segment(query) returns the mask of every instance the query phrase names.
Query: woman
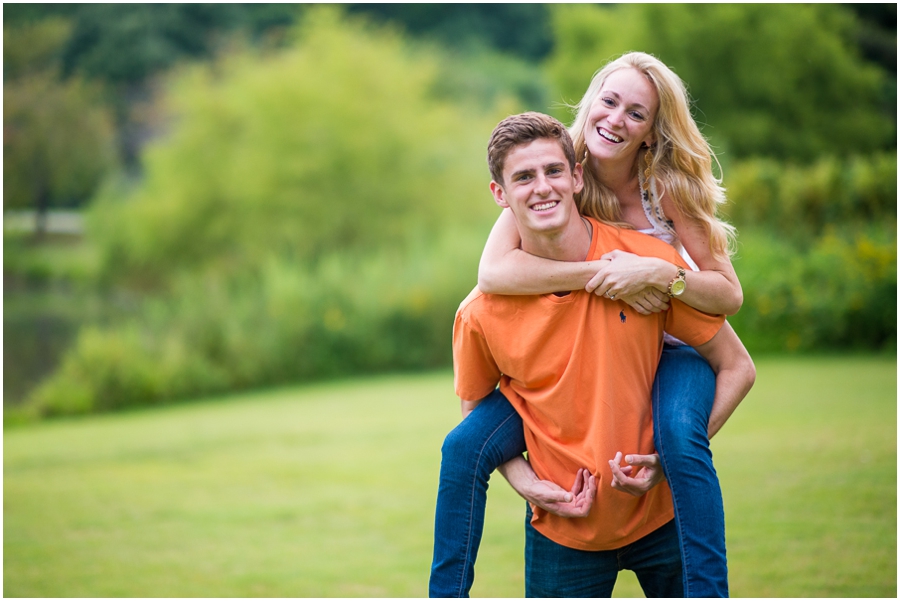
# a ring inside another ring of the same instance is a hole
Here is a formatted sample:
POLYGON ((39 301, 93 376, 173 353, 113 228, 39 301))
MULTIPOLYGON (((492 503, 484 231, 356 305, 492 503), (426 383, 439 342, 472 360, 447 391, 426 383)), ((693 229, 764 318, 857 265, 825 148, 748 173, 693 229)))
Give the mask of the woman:
MULTIPOLYGON (((518 249, 519 239, 512 216, 504 211, 494 228, 482 256, 478 286, 483 292, 502 294, 540 294, 581 288, 626 303, 645 314, 666 309, 671 296, 707 313, 735 314, 742 302, 741 288, 728 256, 735 230, 715 217, 717 206, 724 202, 724 192, 711 170, 712 153, 690 115, 687 94, 680 79, 660 61, 644 53, 629 53, 603 67, 594 77, 578 108, 571 130, 577 156, 583 160, 585 187, 578 200, 581 211, 602 221, 652 234, 677 247, 698 270, 686 273, 666 261, 614 251, 596 262, 568 263, 536 258, 518 249)), ((673 496, 684 566, 686 596, 728 596, 722 499, 709 448, 709 438, 722 424, 710 424, 716 376, 695 350, 667 339, 653 389, 654 441, 673 496)), ((466 596, 474 578, 474 562, 481 536, 487 480, 493 470, 524 451, 521 421, 504 400, 482 403, 449 435, 444 443, 430 593, 435 596, 466 596), (451 500, 468 499, 465 506, 451 500)))

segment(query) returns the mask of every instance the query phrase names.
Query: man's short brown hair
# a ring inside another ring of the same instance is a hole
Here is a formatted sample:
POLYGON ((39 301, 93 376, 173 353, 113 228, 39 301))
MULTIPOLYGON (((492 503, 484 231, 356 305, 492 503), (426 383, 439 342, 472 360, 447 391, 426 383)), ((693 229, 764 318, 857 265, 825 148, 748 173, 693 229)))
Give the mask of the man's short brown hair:
POLYGON ((504 162, 506 158, 513 148, 540 139, 553 139, 558 141, 569 163, 570 171, 573 170, 576 162, 573 142, 565 126, 557 120, 545 114, 536 112, 528 112, 508 117, 499 123, 495 128, 489 141, 487 158, 492 180, 504 186, 503 177, 504 162))

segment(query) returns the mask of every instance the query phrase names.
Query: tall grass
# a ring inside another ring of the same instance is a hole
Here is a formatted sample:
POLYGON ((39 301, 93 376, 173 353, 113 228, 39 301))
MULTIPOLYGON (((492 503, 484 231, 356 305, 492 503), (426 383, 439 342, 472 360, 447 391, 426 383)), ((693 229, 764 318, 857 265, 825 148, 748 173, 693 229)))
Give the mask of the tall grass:
MULTIPOLYGON (((169 407, 46 422, 6 430, 4 442, 4 595, 13 597, 242 596, 424 597, 431 556, 433 514, 441 440, 459 418, 449 372, 376 378, 276 390, 169 407)), ((725 495, 732 594, 736 596, 839 597, 896 596, 896 362, 894 358, 851 358, 758 360, 758 384, 712 444, 725 495)), ((499 478, 489 493, 488 521, 472 596, 523 596, 523 503, 499 478)), ((633 578, 622 575, 616 596, 641 596, 633 578)))

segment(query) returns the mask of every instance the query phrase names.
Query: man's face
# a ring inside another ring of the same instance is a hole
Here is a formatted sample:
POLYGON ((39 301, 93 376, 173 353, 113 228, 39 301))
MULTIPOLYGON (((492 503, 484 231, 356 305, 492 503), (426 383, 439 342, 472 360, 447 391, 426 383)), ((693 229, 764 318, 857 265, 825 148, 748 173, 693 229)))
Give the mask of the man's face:
POLYGON ((501 207, 511 209, 516 218, 520 233, 524 235, 526 229, 536 233, 551 233, 563 229, 572 217, 578 214, 573 195, 581 190, 583 186, 581 165, 577 163, 573 172, 558 141, 552 139, 539 139, 513 148, 506 157, 503 172, 503 184, 492 181, 490 186, 496 202, 501 207))

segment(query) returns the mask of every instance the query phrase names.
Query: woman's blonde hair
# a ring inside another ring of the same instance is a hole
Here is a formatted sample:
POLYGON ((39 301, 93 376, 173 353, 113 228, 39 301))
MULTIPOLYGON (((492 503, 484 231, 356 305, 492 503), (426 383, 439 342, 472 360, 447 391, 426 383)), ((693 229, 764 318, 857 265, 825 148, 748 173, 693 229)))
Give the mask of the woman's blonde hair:
POLYGON ((584 189, 576 199, 582 212, 607 223, 623 226, 619 202, 610 189, 599 182, 589 161, 584 160, 587 155, 584 132, 591 106, 608 76, 615 71, 626 68, 636 69, 647 77, 658 93, 659 107, 652 128, 656 141, 653 148, 640 152, 634 168, 643 163, 646 152, 652 150, 651 173, 673 201, 676 207, 686 218, 701 222, 709 234, 711 252, 719 259, 732 255, 736 232, 734 227, 718 218, 717 213, 718 206, 725 203, 725 192, 720 180, 712 173, 712 160, 717 160, 691 115, 688 93, 682 80, 662 62, 647 53, 630 52, 608 63, 595 74, 584 96, 578 105, 572 107, 577 113, 570 130, 577 157, 583 162, 584 176, 584 189))

